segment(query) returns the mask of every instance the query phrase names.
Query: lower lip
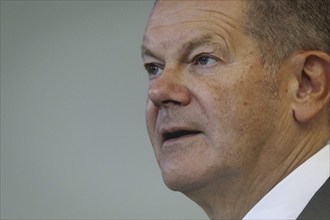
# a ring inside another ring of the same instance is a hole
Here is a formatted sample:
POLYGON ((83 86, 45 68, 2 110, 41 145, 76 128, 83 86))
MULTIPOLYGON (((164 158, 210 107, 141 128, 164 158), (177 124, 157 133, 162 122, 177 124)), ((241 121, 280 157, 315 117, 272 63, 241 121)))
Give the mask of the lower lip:
POLYGON ((178 143, 186 142, 200 135, 202 133, 197 133, 195 134, 191 134, 182 136, 175 138, 169 139, 163 142, 162 146, 169 145, 180 144, 178 143))

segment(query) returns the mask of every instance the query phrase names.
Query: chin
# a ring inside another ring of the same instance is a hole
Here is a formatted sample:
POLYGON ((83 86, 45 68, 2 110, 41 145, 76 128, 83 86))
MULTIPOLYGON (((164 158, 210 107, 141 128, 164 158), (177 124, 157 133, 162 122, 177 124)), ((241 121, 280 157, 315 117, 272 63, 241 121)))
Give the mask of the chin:
POLYGON ((217 178, 217 172, 220 164, 221 166, 221 162, 218 157, 217 158, 213 152, 209 150, 202 144, 184 146, 173 148, 167 148, 163 149, 161 153, 157 154, 157 159, 162 175, 163 179, 165 183, 168 188, 174 191, 186 192, 196 190, 207 185, 213 181, 217 178))
POLYGON ((199 171, 197 172, 188 167, 188 169, 183 169, 183 167, 181 167, 174 170, 173 169, 167 170, 162 169, 162 175, 164 182, 168 188, 174 191, 187 192, 196 190, 206 185, 210 180, 210 176, 205 173, 204 174, 199 171))
POLYGON ((173 179, 163 178, 164 181, 166 185, 170 190, 182 192, 192 191, 198 189, 200 184, 193 182, 195 181, 190 181, 187 179, 173 179))

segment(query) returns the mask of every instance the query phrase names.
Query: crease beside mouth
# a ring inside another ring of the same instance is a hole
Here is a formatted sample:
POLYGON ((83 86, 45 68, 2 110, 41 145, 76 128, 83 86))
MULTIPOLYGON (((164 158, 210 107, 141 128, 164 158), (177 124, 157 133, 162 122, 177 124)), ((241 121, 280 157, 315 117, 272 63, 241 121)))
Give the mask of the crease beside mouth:
POLYGON ((194 131, 184 130, 180 130, 178 131, 172 132, 164 134, 164 138, 165 142, 167 140, 178 138, 184 136, 198 134, 202 132, 198 131, 194 131))

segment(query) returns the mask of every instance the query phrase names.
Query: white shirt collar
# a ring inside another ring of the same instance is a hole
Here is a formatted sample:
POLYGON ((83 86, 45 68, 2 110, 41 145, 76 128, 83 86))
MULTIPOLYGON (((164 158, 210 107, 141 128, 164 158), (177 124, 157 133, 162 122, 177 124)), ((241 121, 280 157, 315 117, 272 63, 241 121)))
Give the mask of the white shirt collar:
POLYGON ((330 169, 330 141, 327 145, 301 165, 280 182, 259 201, 247 214, 243 219, 245 220, 268 219, 296 219, 319 188, 324 184, 329 177, 330 169))

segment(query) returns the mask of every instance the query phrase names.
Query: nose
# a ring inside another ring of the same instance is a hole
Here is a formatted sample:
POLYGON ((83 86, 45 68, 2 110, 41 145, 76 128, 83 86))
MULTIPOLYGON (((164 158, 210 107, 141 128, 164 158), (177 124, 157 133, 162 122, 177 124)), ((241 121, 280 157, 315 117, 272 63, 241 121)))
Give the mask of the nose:
POLYGON ((186 82, 183 78, 179 72, 172 71, 165 68, 163 71, 162 75, 155 79, 150 82, 148 92, 148 97, 156 107, 168 107, 172 105, 181 106, 185 106, 189 104, 191 100, 191 95, 189 90, 187 87, 186 82))

